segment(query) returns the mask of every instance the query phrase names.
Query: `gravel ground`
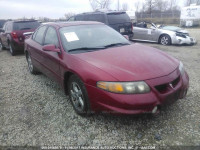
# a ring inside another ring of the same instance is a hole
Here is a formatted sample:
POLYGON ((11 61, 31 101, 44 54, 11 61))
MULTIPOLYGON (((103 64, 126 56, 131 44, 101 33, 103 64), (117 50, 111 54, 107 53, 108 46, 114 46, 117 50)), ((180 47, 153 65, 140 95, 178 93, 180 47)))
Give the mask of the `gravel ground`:
MULTIPOLYGON (((174 104, 168 107, 164 107, 158 115, 117 116, 113 115, 109 115, 97 114, 87 118, 83 118, 75 114, 69 101, 59 86, 44 75, 32 75, 28 73, 27 66, 24 55, 18 55, 12 58, 7 50, 0 51, 0 146, 40 146, 45 145, 54 146, 52 145, 73 146, 81 145, 90 146, 121 146, 125 145, 156 146, 185 146, 200 145, 200 84, 200 44, 193 46, 162 46, 157 44, 141 43, 158 48, 179 59, 183 62, 190 78, 190 88, 186 98, 178 101, 174 104)), ((189 32, 200 41, 200 29, 193 29, 189 32)))

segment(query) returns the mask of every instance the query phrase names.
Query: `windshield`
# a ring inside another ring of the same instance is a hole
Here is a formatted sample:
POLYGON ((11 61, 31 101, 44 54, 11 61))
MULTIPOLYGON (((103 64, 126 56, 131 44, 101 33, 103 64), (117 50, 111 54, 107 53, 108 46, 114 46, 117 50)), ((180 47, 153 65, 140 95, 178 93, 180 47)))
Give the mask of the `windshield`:
POLYGON ((14 30, 24 30, 35 29, 40 25, 39 22, 35 21, 26 22, 28 21, 24 22, 15 22, 14 25, 14 30))
POLYGON ((161 28, 165 30, 178 31, 183 30, 181 28, 173 26, 164 26, 166 27, 161 28))
POLYGON ((119 46, 123 45, 130 44, 128 40, 125 38, 119 33, 113 29, 105 25, 80 25, 76 26, 64 27, 60 29, 60 33, 62 44, 66 52, 67 51, 68 52, 74 50, 82 49, 82 51, 88 49, 95 51, 97 50, 104 49, 108 48, 110 45, 110 47, 118 45, 119 46))
POLYGON ((131 22, 129 16, 124 12, 122 13, 113 13, 107 14, 109 24, 116 24, 128 22, 131 22))

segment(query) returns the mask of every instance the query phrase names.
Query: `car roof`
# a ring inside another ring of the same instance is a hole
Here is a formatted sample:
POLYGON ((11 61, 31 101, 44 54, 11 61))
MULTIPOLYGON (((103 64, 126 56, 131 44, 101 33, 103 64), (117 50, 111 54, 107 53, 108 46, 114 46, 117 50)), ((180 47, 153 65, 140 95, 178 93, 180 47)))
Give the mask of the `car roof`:
POLYGON ((58 28, 63 27, 71 26, 86 25, 90 25, 103 24, 103 23, 92 21, 70 21, 68 22, 53 22, 45 23, 45 25, 50 25, 58 28))
POLYGON ((12 21, 9 20, 5 22, 8 23, 18 23, 31 22, 39 22, 36 20, 10 20, 12 21))
POLYGON ((117 14, 120 13, 118 14, 123 13, 127 13, 124 11, 109 11, 111 10, 106 11, 102 11, 96 10, 98 11, 91 12, 87 12, 75 15, 75 16, 80 15, 93 14, 117 14))

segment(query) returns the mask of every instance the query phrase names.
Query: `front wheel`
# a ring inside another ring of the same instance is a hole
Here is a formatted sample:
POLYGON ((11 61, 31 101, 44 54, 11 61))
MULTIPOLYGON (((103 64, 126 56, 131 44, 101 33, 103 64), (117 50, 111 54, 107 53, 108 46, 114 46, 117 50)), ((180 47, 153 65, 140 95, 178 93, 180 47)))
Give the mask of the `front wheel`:
POLYGON ((171 39, 169 35, 162 35, 160 38, 160 39, 159 43, 163 45, 171 45, 171 39))
POLYGON ((87 116, 91 114, 90 107, 89 99, 87 93, 87 91, 83 82, 82 82, 80 78, 75 75, 72 75, 69 80, 68 85, 68 91, 70 100, 74 109, 76 113, 82 116, 87 116))

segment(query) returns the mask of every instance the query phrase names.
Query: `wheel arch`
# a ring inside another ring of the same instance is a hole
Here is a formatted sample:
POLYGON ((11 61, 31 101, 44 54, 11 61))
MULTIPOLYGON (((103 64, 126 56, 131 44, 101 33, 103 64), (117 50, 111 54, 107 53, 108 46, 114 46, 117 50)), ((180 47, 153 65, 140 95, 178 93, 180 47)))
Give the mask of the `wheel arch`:
POLYGON ((68 84, 69 78, 73 75, 77 75, 75 73, 71 71, 68 71, 64 73, 64 82, 63 80, 64 90, 66 95, 69 95, 68 90, 68 84))
POLYGON ((80 81, 81 79, 83 83, 85 83, 83 78, 76 72, 72 70, 68 70, 70 71, 66 71, 64 74, 64 79, 63 84, 64 90, 67 96, 68 94, 68 83, 69 79, 72 75, 76 75, 79 79, 80 77, 80 81))
POLYGON ((159 36, 158 41, 159 45, 161 41, 161 37, 165 36, 166 35, 170 37, 170 42, 172 42, 172 39, 170 35, 166 33, 163 33, 159 36))

